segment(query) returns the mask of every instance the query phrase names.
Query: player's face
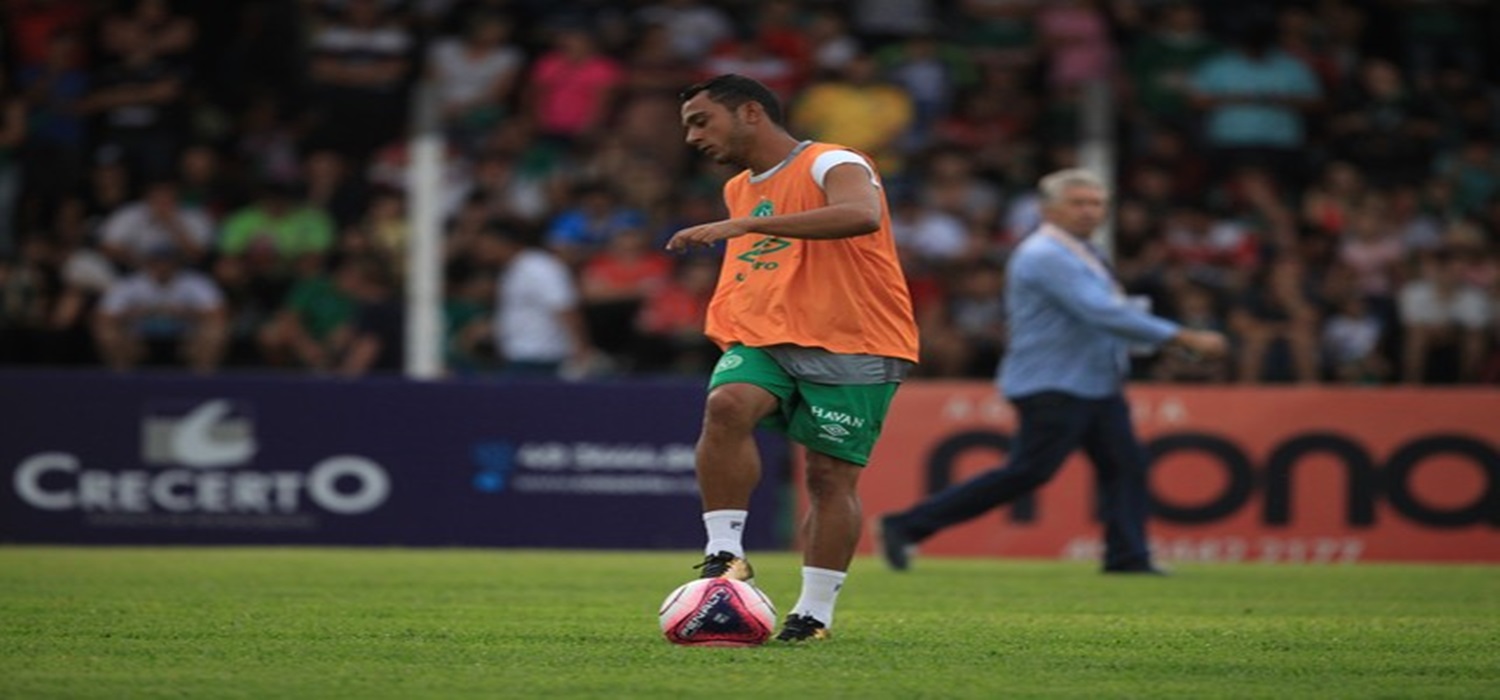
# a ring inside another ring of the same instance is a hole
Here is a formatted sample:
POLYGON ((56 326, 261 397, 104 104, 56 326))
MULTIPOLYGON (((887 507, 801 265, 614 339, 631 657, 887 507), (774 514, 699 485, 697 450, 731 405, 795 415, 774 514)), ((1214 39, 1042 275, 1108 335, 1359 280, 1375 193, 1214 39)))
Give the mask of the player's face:
POLYGON ((744 124, 733 111, 709 98, 708 92, 700 92, 683 104, 681 112, 683 125, 686 131, 685 140, 691 146, 721 164, 743 165, 744 124))
POLYGON ((1107 205, 1107 197, 1104 191, 1098 188, 1089 186, 1074 186, 1066 188, 1058 199, 1049 205, 1049 217, 1052 223, 1074 235, 1087 236, 1103 224, 1107 205))

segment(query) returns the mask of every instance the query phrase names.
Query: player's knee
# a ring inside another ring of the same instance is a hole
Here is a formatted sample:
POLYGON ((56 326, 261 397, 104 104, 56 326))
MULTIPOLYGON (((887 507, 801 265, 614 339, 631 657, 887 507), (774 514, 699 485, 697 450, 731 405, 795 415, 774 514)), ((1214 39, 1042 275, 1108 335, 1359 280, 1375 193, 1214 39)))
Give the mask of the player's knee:
POLYGON ((721 387, 709 393, 705 406, 705 425, 718 428, 748 430, 753 428, 756 422, 769 412, 769 408, 748 391, 740 390, 736 387, 721 387))
POLYGON ((815 501, 850 497, 857 492, 857 484, 860 471, 858 466, 832 458, 821 460, 815 458, 809 460, 805 481, 809 497, 815 501))

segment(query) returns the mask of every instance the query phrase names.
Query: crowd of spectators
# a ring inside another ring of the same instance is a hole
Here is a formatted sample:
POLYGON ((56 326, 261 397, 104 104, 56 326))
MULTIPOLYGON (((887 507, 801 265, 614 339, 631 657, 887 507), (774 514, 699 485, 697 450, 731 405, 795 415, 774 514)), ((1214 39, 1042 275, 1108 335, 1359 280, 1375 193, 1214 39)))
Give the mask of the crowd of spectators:
POLYGON ((1114 264, 1126 287, 1183 324, 1227 331, 1235 350, 1223 364, 1170 355, 1139 360, 1140 377, 1181 382, 1500 383, 1500 53, 1483 40, 1500 34, 1500 9, 1482 1, 892 0, 551 0, 3 0, 0 84, 0 364, 265 369, 358 375, 401 368, 406 274, 408 135, 418 85, 431 84, 446 144, 443 177, 445 364, 457 376, 704 374, 717 356, 701 337, 702 314, 718 270, 712 253, 668 257, 660 246, 678 228, 723 216, 718 186, 729 173, 683 145, 677 91, 693 81, 728 71, 756 77, 786 99, 788 128, 799 137, 839 142, 871 154, 882 170, 923 336, 923 377, 990 377, 1007 338, 1002 299, 1006 253, 1040 220, 1034 181, 1048 170, 1078 165, 1080 121, 1090 85, 1106 84, 1114 106, 1114 264))

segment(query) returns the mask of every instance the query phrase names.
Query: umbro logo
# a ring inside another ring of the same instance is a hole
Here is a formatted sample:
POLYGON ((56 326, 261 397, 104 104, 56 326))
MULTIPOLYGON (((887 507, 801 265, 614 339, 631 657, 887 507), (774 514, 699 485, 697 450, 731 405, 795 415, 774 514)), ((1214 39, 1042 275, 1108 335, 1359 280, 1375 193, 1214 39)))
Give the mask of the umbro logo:
POLYGON ((850 435, 851 431, 841 425, 832 423, 819 425, 819 429, 823 432, 818 436, 821 438, 842 443, 846 437, 850 435))

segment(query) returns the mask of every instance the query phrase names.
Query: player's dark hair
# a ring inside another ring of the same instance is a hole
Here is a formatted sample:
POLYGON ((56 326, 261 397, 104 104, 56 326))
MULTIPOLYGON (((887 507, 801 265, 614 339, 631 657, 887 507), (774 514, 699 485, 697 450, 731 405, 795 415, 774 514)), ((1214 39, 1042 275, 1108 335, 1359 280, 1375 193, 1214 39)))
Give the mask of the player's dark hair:
POLYGON ((772 122, 782 126, 782 109, 780 101, 772 91, 763 84, 751 78, 735 74, 724 74, 692 85, 684 89, 679 95, 681 102, 686 102, 698 94, 706 92, 711 100, 728 108, 734 110, 749 102, 758 102, 772 122))

